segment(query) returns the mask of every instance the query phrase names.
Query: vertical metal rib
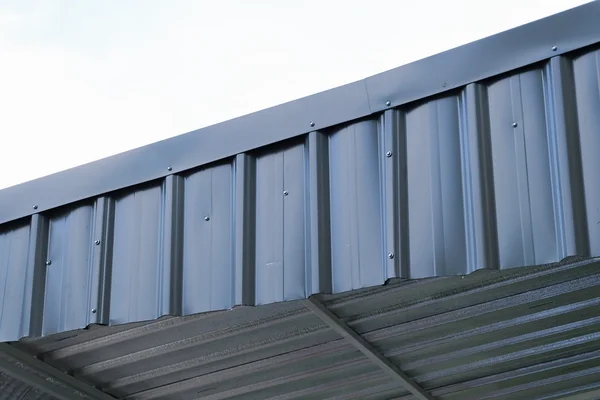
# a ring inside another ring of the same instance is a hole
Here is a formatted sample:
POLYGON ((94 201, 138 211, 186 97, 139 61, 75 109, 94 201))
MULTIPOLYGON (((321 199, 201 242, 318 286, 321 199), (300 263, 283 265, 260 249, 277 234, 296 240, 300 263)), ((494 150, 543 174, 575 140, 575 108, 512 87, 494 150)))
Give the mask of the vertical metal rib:
POLYGON ((319 301, 315 297, 311 297, 302 303, 322 320, 326 323, 336 332, 346 339, 349 343, 366 356, 369 360, 417 398, 421 400, 434 400, 434 397, 427 392, 401 370, 373 348, 364 338, 355 332, 342 321, 319 301))
POLYGON ((235 187, 234 220, 235 227, 234 231, 235 239, 234 247, 235 289, 235 305, 254 305, 255 301, 255 244, 254 233, 256 205, 255 201, 256 175, 254 158, 246 154, 238 154, 235 160, 235 176, 234 183, 235 187))
POLYGON ((590 251, 588 234, 579 137, 579 131, 575 92, 575 82, 571 62, 563 56, 552 58, 546 67, 545 72, 547 93, 546 114, 548 121, 549 138, 554 186, 553 191, 557 224, 557 240, 559 259, 572 255, 588 256, 590 251))
POLYGON ((483 86, 479 84, 469 84, 463 94, 462 102, 463 106, 461 118, 464 124, 461 130, 461 144, 463 155, 463 170, 468 170, 467 174, 463 171, 465 183, 463 190, 464 194, 466 211, 466 233, 468 244, 468 266, 471 271, 478 268, 499 269, 498 242, 495 203, 493 169, 487 97, 483 86))
POLYGON ((109 324, 110 304, 111 274, 114 219, 114 202, 111 198, 105 197, 100 197, 95 201, 94 220, 94 230, 92 258, 92 269, 90 299, 90 323, 105 324, 109 324))
POLYGON ((22 326, 21 332, 27 336, 41 336, 42 331, 45 287, 46 267, 47 269, 46 260, 48 244, 48 220, 45 216, 38 214, 34 214, 31 218, 30 232, 27 267, 25 302, 23 309, 22 326))
POLYGON ((328 139, 326 135, 320 132, 311 132, 308 137, 308 198, 309 247, 309 274, 307 295, 318 293, 331 293, 332 286, 330 224, 329 177, 329 160, 328 139))
POLYGON ((181 315, 182 311, 182 296, 183 240, 184 206, 183 202, 184 196, 184 180, 181 176, 175 175, 170 175, 166 177, 164 185, 164 210, 163 231, 162 254, 162 279, 161 277, 163 295, 162 296, 162 314, 181 315))
POLYGON ((383 194, 383 226, 385 239, 384 258, 387 263, 387 278, 398 277, 408 278, 410 276, 409 265, 408 220, 408 207, 406 165, 406 134, 404 120, 404 115, 397 110, 386 110, 382 116, 380 134, 381 177, 383 194))

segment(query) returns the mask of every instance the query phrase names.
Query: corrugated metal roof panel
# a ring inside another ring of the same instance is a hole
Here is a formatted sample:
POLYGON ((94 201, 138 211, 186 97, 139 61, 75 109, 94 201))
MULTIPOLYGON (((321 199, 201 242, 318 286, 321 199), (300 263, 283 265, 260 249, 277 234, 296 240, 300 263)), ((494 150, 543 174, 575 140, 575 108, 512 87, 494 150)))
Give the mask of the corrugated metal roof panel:
MULTIPOLYGON (((483 270, 468 276, 419 280, 391 280, 388 285, 319 297, 324 304, 380 352, 439 399, 532 399, 561 398, 566 392, 581 393, 598 389, 600 346, 599 261, 570 259, 558 264, 498 271, 483 270)), ((163 319, 130 327, 102 327, 74 332, 67 338, 57 335, 21 341, 18 346, 29 350, 47 362, 116 396, 131 399, 279 399, 412 399, 407 392, 371 364, 364 355, 336 333, 300 302, 292 301, 257 307, 240 307, 229 311, 163 319)))
POLYGON ((378 143, 381 131, 377 118, 350 124, 332 133, 329 137, 329 175, 330 197, 331 250, 332 285, 335 292, 341 292, 353 289, 380 284, 387 279, 382 232, 383 227, 381 199, 382 185, 379 178, 380 153, 378 143))
POLYGON ((184 178, 185 192, 183 202, 183 264, 182 308, 185 314, 230 308, 235 304, 234 229, 233 207, 235 191, 234 187, 233 164, 227 163, 191 173, 184 178))
POLYGON ((0 399, 5 400, 12 400, 16 399, 23 400, 55 400, 57 399, 44 393, 39 390, 37 390, 31 386, 19 381, 0 372, 0 399))
POLYGON ((597 178, 600 123, 599 2, 334 90, 210 128, 150 146, 0 192, 0 342, 29 338, 0 348, 2 358, 12 352, 18 365, 4 362, 0 367, 66 398, 79 388, 93 399, 107 396, 82 382, 90 383, 115 396, 133 399, 255 398, 430 399, 587 399, 599 393, 600 317, 598 313, 598 260, 578 261, 567 257, 600 257, 600 184, 597 178), (27 212, 23 205, 41 191, 47 196, 27 212), (568 35, 550 46, 548 36, 568 35), (522 52, 507 58, 509 44, 522 52), (27 374, 26 369, 35 363, 40 373, 27 374))
POLYGON ((94 210, 92 205, 86 204, 49 217, 49 229, 48 240, 46 278, 42 334, 46 335, 80 328, 94 321, 90 319, 90 309, 96 306, 91 303, 91 282, 90 278, 93 274, 92 251, 90 244, 93 240, 93 222, 94 210))
POLYGON ((0 266, 7 279, 24 283, 0 287, 2 296, 23 305, 26 313, 12 308, 2 312, 1 341, 86 327, 90 323, 124 323, 231 308, 236 305, 255 305, 301 299, 317 293, 336 293, 382 284, 392 278, 419 278, 469 273, 482 268, 500 269, 555 262, 569 256, 599 256, 600 215, 595 204, 600 197, 595 150, 600 125, 599 50, 592 48, 566 55, 356 121, 252 151, 223 161, 33 216, 29 229, 23 219, 0 229, 0 266))

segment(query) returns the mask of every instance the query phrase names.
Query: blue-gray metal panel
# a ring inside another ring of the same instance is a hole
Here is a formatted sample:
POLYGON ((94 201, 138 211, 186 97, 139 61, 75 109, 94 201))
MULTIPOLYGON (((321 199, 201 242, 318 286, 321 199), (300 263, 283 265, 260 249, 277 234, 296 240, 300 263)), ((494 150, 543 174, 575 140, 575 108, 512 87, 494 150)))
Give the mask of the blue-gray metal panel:
POLYGON ((0 233, 0 332, 0 342, 18 339, 27 335, 27 326, 22 326, 21 322, 23 314, 30 314, 24 307, 28 293, 26 288, 28 271, 27 263, 30 233, 30 224, 20 224, 0 233))
POLYGON ((306 294, 306 271, 307 267, 305 222, 306 206, 305 145, 297 145, 280 151, 263 154, 257 157, 256 166, 256 304, 262 304, 304 298, 306 294))
POLYGON ((330 153, 329 161, 330 165, 331 232, 333 291, 338 292, 380 284, 386 279, 387 268, 385 268, 383 239, 380 168, 378 137, 379 125, 377 120, 368 120, 355 123, 334 132, 330 137, 329 147, 330 153))
POLYGON ((590 246, 587 228, 587 222, 584 189, 584 180, 582 171, 578 121, 576 102, 575 86, 572 61, 565 57, 554 57, 546 66, 544 70, 545 83, 546 117, 549 130, 549 150, 552 155, 552 166, 553 172, 556 176, 553 188, 554 203, 559 205, 556 217, 558 232, 558 250, 561 255, 573 254, 586 255, 590 254, 590 246))
POLYGON ((233 176, 231 163, 212 167, 193 173, 185 178, 184 222, 183 271, 183 313, 189 314, 218 309, 228 309, 234 305, 233 232, 233 176))
POLYGON ((464 273, 467 260, 461 168, 459 109, 459 101, 455 95, 426 103, 408 111, 406 117, 408 207, 411 278, 416 278, 449 274, 464 273))
POLYGON ((90 318, 90 323, 109 324, 110 316, 111 270, 112 253, 114 234, 114 203, 113 199, 106 197, 99 197, 94 204, 93 239, 94 243, 93 246, 90 294, 90 307, 96 311, 90 318))
MULTIPOLYGON (((496 199, 496 209, 498 225, 499 254, 501 266, 512 266, 521 263, 529 263, 530 260, 525 260, 525 251, 522 237, 521 218, 520 211, 523 205, 519 196, 522 192, 518 190, 519 180, 523 181, 523 177, 518 175, 519 169, 516 165, 517 161, 514 129, 511 105, 511 91, 510 78, 500 81, 488 87, 488 99, 490 111, 490 133, 492 138, 494 179, 496 199)), ((529 203, 524 206, 529 207, 529 203)))
POLYGON ((561 200, 566 197, 572 197, 574 193, 559 171, 559 164, 567 170, 569 164, 564 162, 565 152, 569 151, 565 136, 567 132, 563 129, 559 133, 554 125, 551 94, 555 89, 554 82, 546 78, 543 70, 535 69, 494 82, 488 88, 492 147, 500 264, 502 268, 553 262, 577 253, 577 246, 565 244, 576 242, 575 232, 573 228, 566 229, 566 225, 573 226, 572 222, 564 218, 565 213, 573 214, 574 203, 561 200))
POLYGON ((481 268, 498 269, 498 262, 497 236, 494 197, 494 189, 490 145, 489 118, 485 88, 480 84, 469 84, 461 94, 459 108, 462 179, 462 194, 464 203, 467 265, 465 274, 481 268))
MULTIPOLYGON (((135 322, 169 314, 176 315, 300 298, 313 294, 342 291, 381 284, 393 277, 416 278, 447 274, 465 274, 481 268, 499 269, 559 260, 570 255, 600 255, 597 203, 600 198, 600 185, 595 177, 599 167, 594 151, 598 146, 599 70, 597 49, 585 49, 457 90, 333 128, 311 132, 304 137, 238 155, 232 159, 180 174, 171 174, 161 180, 91 199, 90 228, 82 228, 83 224, 65 225, 64 237, 76 237, 71 246, 88 236, 89 242, 63 251, 80 259, 88 257, 89 295, 76 294, 78 308, 87 302, 89 323, 135 322), (216 192, 230 200, 214 203, 222 210, 205 222, 202 208, 215 202, 216 192), (221 170, 222 174, 210 185, 199 178, 221 170), (195 236, 197 230, 212 226, 219 219, 228 221, 195 236), (194 282, 206 289, 196 292, 194 282)), ((12 339, 42 334, 42 322, 52 331, 60 324, 59 305, 44 299, 46 286, 47 219, 76 212, 81 202, 60 209, 32 216, 25 278, 21 286, 25 292, 19 331, 2 326, 3 332, 12 332, 12 339)), ((72 268, 59 263, 47 279, 58 279, 54 272, 72 268)), ((49 298, 59 298, 55 287, 50 284, 49 298)), ((53 237, 61 233, 52 226, 53 237)), ((76 269, 80 280, 84 270, 76 269)))
POLYGON ((527 163, 526 170, 529 187, 531 205, 531 219, 533 244, 535 253, 534 262, 540 264, 557 261, 573 254, 561 253, 559 243, 564 238, 564 232, 559 228, 558 217, 563 205, 557 202, 560 192, 560 185, 556 174, 558 162, 554 148, 555 139, 554 130, 548 125, 546 119, 549 99, 543 91, 547 88, 542 71, 530 71, 520 75, 520 96, 522 100, 524 135, 527 163))
POLYGON ((110 317, 111 324, 153 319, 168 313, 168 309, 164 311, 162 296, 169 296, 168 289, 164 287, 161 259, 159 255, 161 250, 161 222, 163 215, 162 191, 160 186, 154 186, 121 196, 115 202, 114 240, 113 249, 111 294, 110 317))
POLYGON ((600 180, 598 176, 600 169, 600 159, 599 155, 600 143, 600 50, 595 50, 575 58, 573 64, 577 111, 579 118, 578 123, 581 148, 581 159, 583 170, 583 179, 585 191, 585 198, 590 248, 592 254, 600 254, 600 180))
MULTIPOLYGON (((500 266, 507 267, 523 264, 527 265, 532 264, 531 236, 526 237, 528 242, 524 244, 522 221, 524 212, 527 216, 529 208, 527 188, 523 183, 525 170, 523 156, 519 165, 518 155, 524 152, 517 152, 518 145, 522 145, 522 132, 517 136, 519 127, 513 128, 513 116, 511 100, 511 77, 492 84, 488 88, 488 98, 490 110, 490 132, 492 140, 494 180, 496 199, 496 210, 497 214, 500 266), (526 258, 528 248, 530 257, 526 258)), ((529 221, 525 221, 526 227, 530 226, 529 221)))
POLYGON ((96 300, 91 298, 92 288, 92 275, 93 269, 91 260, 94 247, 93 230, 93 205, 85 204, 59 214, 49 218, 49 229, 47 258, 51 264, 47 266, 46 271, 44 310, 42 334, 45 335, 83 328, 91 322, 92 309, 96 309, 96 300))
POLYGON ((600 3, 593 2, 493 36, 354 83, 186 134, 0 191, 0 224, 37 212, 49 209, 163 177, 173 172, 179 172, 307 133, 315 129, 321 129, 367 116, 385 109, 401 105, 493 76, 599 42, 600 30, 597 20, 600 15, 600 3), (35 210, 31 207, 35 204, 39 207, 35 210))

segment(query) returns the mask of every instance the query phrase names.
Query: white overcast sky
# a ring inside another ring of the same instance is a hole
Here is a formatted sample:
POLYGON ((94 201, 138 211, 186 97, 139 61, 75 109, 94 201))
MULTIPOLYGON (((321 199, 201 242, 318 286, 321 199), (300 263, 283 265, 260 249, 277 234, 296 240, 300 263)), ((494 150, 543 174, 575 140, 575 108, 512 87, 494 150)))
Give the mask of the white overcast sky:
POLYGON ((589 2, 584 0, 263 0, 0 0, 0 188, 6 187, 294 99, 357 80, 448 49, 589 2))

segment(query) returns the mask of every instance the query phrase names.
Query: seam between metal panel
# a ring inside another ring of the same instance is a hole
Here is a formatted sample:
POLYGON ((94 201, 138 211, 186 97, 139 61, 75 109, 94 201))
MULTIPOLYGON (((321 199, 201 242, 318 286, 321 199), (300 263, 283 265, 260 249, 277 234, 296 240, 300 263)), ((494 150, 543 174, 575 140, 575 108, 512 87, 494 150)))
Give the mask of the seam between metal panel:
POLYGON ((314 297, 310 297, 309 299, 303 300, 303 304, 322 320, 329 325, 329 327, 346 339, 352 345, 362 353, 374 364, 382 370, 403 387, 414 395, 417 399, 424 400, 436 400, 433 396, 427 392, 402 371, 374 349, 365 339, 350 328, 328 309, 318 300, 314 297))

